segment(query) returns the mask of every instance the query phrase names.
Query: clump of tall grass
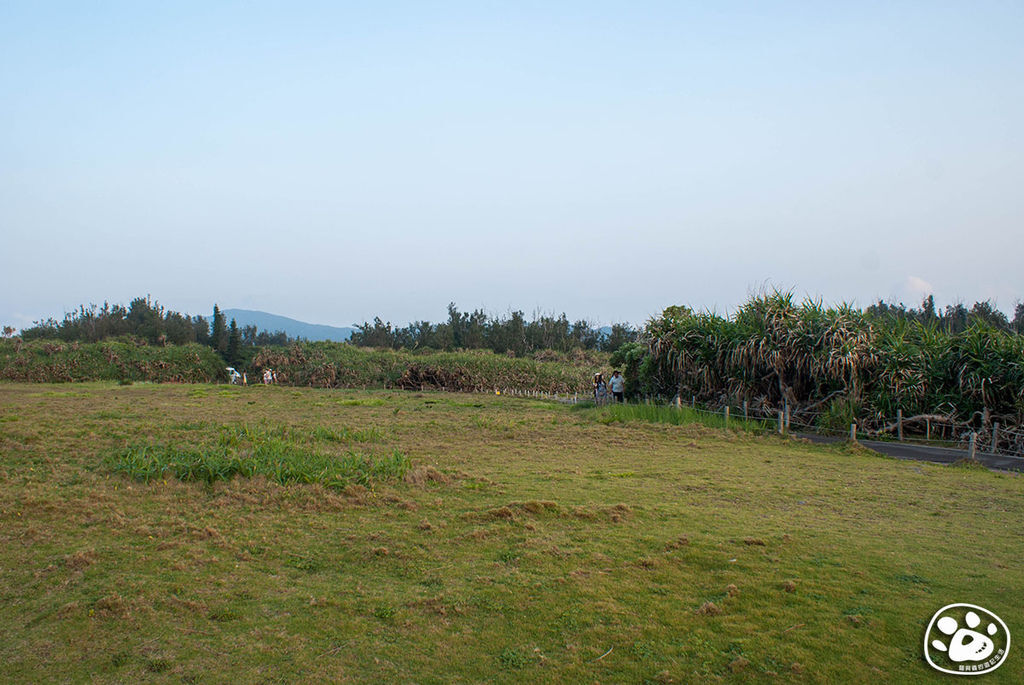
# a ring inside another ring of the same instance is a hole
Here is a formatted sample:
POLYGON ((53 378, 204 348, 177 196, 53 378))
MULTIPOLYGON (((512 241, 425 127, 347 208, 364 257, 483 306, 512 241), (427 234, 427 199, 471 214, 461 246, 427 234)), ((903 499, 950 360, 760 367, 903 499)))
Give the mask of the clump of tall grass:
POLYGON ((352 429, 345 427, 334 428, 321 426, 316 426, 310 434, 313 439, 328 442, 357 442, 366 443, 383 441, 384 437, 383 432, 376 428, 358 429, 352 429))
POLYGON ((354 429, 343 426, 316 426, 311 430, 280 425, 275 426, 260 424, 255 425, 242 424, 238 425, 222 425, 218 437, 218 444, 222 446, 236 447, 244 443, 260 442, 271 438, 275 438, 291 442, 343 442, 376 443, 383 442, 385 437, 383 431, 374 427, 363 429, 354 429))
POLYGON ((648 404, 614 404, 598 407, 588 403, 580 405, 578 410, 591 416, 597 421, 604 424, 640 421, 654 423, 664 423, 676 425, 698 424, 711 428, 722 429, 726 428, 754 432, 763 432, 767 430, 764 422, 755 420, 746 420, 732 416, 726 421, 724 414, 697 410, 686 406, 678 407, 670 405, 648 404))
POLYGON ((217 444, 208 447, 176 446, 163 444, 135 445, 124 448, 109 455, 108 464, 113 471, 144 482, 171 477, 184 481, 198 481, 210 483, 239 476, 250 478, 259 475, 280 483, 320 484, 329 487, 340 489, 352 484, 369 485, 374 481, 402 479, 411 467, 410 459, 398 450, 379 455, 348 451, 340 455, 327 453, 277 437, 255 431, 247 435, 223 433, 217 444))
POLYGON ((852 399, 843 397, 831 400, 822 411, 817 421, 818 428, 835 431, 844 431, 857 420, 858 409, 857 405, 852 399))

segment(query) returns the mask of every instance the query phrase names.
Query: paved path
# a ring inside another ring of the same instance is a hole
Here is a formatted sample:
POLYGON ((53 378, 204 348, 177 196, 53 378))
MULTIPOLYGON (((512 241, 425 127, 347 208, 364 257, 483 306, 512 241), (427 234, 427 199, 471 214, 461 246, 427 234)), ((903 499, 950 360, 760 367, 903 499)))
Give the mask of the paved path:
MULTIPOLYGON (((934 463, 950 464, 960 459, 966 459, 969 453, 965 450, 908 443, 867 440, 858 440, 860 445, 886 455, 901 459, 933 462, 934 463)), ((975 458, 987 467, 993 469, 1024 472, 1024 458, 976 451, 975 458)), ((844 441, 844 438, 804 433, 798 433, 797 436, 818 443, 831 443, 844 441)))

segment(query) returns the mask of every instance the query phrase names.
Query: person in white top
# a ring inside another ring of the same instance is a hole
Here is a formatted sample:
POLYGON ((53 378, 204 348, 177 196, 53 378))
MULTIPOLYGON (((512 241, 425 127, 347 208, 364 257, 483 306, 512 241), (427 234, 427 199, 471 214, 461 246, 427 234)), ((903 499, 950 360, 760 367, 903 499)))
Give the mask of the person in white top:
POLYGON ((624 379, 618 370, 614 370, 609 382, 609 387, 615 402, 624 402, 624 379))

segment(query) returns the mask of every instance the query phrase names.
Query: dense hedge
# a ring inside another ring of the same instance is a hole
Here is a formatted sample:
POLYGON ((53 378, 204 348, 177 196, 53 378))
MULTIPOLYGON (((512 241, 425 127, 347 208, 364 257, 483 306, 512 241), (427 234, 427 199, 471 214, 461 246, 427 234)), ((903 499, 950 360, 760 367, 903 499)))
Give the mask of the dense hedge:
POLYGON ((0 341, 0 379, 16 381, 43 382, 75 382, 99 380, 167 382, 213 382, 227 379, 224 363, 220 356, 209 347, 198 344, 155 346, 132 340, 121 340, 92 343, 64 342, 52 340, 32 340, 26 342, 16 338, 0 341))
MULTIPOLYGON (((607 354, 579 351, 564 353, 541 351, 528 358, 519 358, 478 350, 460 352, 400 351, 356 347, 342 343, 318 342, 260 349, 247 369, 251 383, 260 380, 262 369, 274 369, 280 384, 317 387, 380 387, 414 389, 444 389, 458 391, 488 391, 498 389, 536 390, 551 393, 589 392, 593 371, 606 370, 607 354)), ((72 382, 97 380, 171 382, 210 382, 227 380, 224 360, 209 347, 195 344, 158 346, 130 340, 87 343, 16 339, 0 341, 0 379, 36 382, 72 382)))
POLYGON ((648 324, 639 341, 619 350, 615 359, 630 370, 639 392, 671 397, 677 394, 711 404, 735 406, 743 401, 770 414, 784 404, 824 425, 847 426, 854 420, 870 428, 883 428, 902 410, 903 416, 942 417, 949 422, 984 430, 997 420, 1005 427, 1024 425, 1024 336, 976 320, 961 331, 944 330, 938 322, 877 318, 850 307, 826 307, 814 302, 796 303, 788 293, 753 297, 731 317, 694 312, 684 307, 672 307, 648 324))
POLYGON ((254 369, 273 368, 278 375, 279 381, 294 385, 321 387, 383 387, 442 389, 464 391, 484 391, 509 388, 544 391, 550 393, 589 392, 591 375, 608 359, 604 355, 580 352, 575 354, 539 353, 533 358, 516 358, 481 350, 457 352, 411 351, 361 348, 340 343, 316 342, 261 350, 251 362, 254 369))

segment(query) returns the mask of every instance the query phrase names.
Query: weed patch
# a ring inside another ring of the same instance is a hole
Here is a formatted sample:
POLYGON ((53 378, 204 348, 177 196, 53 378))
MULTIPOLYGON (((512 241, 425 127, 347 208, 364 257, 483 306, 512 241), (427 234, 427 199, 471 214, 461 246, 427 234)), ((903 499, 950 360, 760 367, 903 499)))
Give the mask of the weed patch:
POLYGON ((383 434, 379 429, 373 428, 359 430, 355 430, 344 427, 338 429, 321 426, 317 426, 310 432, 310 437, 314 440, 329 442, 349 442, 372 443, 382 442, 384 438, 383 434))
POLYGON ((376 481, 403 479, 411 466, 408 457, 398 450, 382 455, 366 454, 349 451, 339 455, 320 452, 274 438, 265 437, 258 440, 251 439, 233 444, 194 448, 165 445, 133 445, 114 452, 108 456, 107 463, 112 471, 145 482, 173 477, 182 481, 200 481, 210 483, 239 476, 247 478, 262 476, 281 484, 296 483, 311 484, 316 483, 341 491, 352 484, 367 486, 376 481))
POLYGON ((520 669, 527 665, 528 661, 526 657, 516 650, 511 648, 506 648, 501 653, 498 658, 503 669, 520 669))
POLYGON ((597 407, 591 404, 580 404, 573 407, 576 412, 606 426, 615 423, 643 422, 676 425, 699 425, 716 429, 733 429, 758 434, 766 434, 769 430, 765 422, 732 417, 727 422, 724 415, 703 411, 699 411, 686 406, 678 407, 668 405, 624 404, 613 404, 601 407, 597 407))

